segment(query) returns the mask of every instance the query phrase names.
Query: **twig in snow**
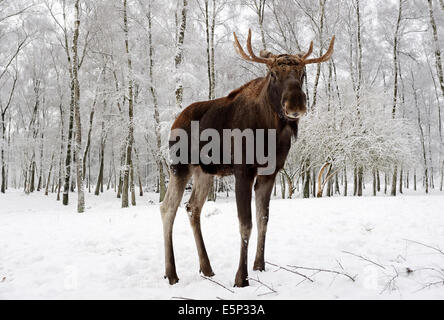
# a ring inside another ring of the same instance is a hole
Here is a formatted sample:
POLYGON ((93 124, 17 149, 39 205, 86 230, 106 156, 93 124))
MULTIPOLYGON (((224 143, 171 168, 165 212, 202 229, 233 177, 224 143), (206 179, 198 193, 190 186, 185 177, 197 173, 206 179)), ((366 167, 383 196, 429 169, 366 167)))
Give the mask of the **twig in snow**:
POLYGON ((214 283, 230 292, 234 294, 235 293, 234 291, 230 289, 218 282, 210 278, 204 276, 200 276, 204 279, 214 283))
POLYGON ((440 249, 440 248, 425 244, 420 242, 407 239, 404 239, 405 241, 422 246, 433 250, 443 255, 444 255, 444 251, 440 249))
POLYGON ((437 273, 442 277, 444 278, 444 269, 439 269, 431 267, 424 267, 426 268, 422 268, 414 270, 411 272, 424 271, 432 271, 437 273))
POLYGON ((271 287, 259 280, 259 276, 257 279, 249 278, 248 279, 248 280, 258 283, 269 290, 271 291, 269 293, 258 295, 261 296, 262 296, 274 293, 277 294, 278 292, 271 287))
MULTIPOLYGON (((301 281, 297 284, 296 283, 296 287, 297 287, 303 283, 307 281, 307 279, 304 279, 301 281)), ((313 277, 314 277, 321 272, 318 272, 320 271, 316 272, 315 273, 310 276, 313 277)))
POLYGON ((385 291, 389 290, 392 291, 399 289, 398 288, 396 285, 396 281, 399 277, 399 273, 397 269, 393 266, 391 267, 395 270, 395 274, 389 281, 384 288, 380 293, 381 296, 385 291))
POLYGON ((432 287, 440 285, 444 286, 444 280, 440 280, 440 281, 435 282, 424 285, 423 288, 420 289, 415 292, 416 293, 432 287))
POLYGON ((341 263, 337 258, 336 261, 341 269, 344 270, 345 270, 341 263))
POLYGON ((355 277, 353 277, 343 272, 336 271, 332 270, 317 268, 302 267, 298 266, 293 266, 289 265, 288 267, 296 269, 299 269, 311 271, 317 271, 327 273, 332 273, 337 275, 341 275, 348 278, 354 282, 356 281, 355 277))
POLYGON ((278 268, 294 274, 296 274, 304 278, 306 279, 304 280, 308 280, 313 283, 314 281, 309 277, 303 274, 296 271, 292 270, 286 268, 269 262, 265 262, 268 264, 272 266, 274 266, 278 268))
POLYGON ((360 255, 355 254, 350 252, 344 251, 342 251, 343 253, 351 255, 366 261, 371 263, 385 270, 386 268, 383 266, 367 258, 360 255))
POLYGON ((191 301, 195 301, 195 299, 188 298, 182 297, 172 297, 172 299, 179 300, 191 301))

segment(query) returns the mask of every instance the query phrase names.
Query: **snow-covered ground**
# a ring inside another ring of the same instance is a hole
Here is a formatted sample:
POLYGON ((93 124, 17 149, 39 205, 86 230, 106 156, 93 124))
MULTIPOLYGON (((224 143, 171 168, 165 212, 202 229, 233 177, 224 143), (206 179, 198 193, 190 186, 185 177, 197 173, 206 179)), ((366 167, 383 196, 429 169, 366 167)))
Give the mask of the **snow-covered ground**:
POLYGON ((159 205, 148 202, 157 195, 150 195, 138 199, 138 206, 124 210, 120 209, 120 203, 111 192, 100 197, 87 196, 87 214, 76 214, 74 200, 68 208, 40 194, 27 196, 18 190, 0 196, 0 299, 92 299, 174 299, 179 298, 202 299, 421 299, 429 298, 444 299, 444 286, 438 283, 444 280, 444 254, 408 240, 444 248, 444 195, 411 195, 394 198, 384 197, 278 200, 272 201, 266 252, 266 261, 284 268, 268 265, 265 273, 252 272, 257 235, 254 228, 250 249, 250 277, 263 283, 251 281, 251 287, 243 289, 232 288, 239 257, 239 238, 235 204, 232 199, 222 199, 215 204, 206 204, 202 220, 204 237, 215 274, 214 280, 227 288, 200 277, 197 255, 190 226, 183 206, 179 209, 174 233, 176 261, 180 283, 172 288, 163 278, 164 266, 162 233, 159 205), (356 278, 355 283, 344 275, 292 268, 288 266, 298 266, 339 271, 356 278), (311 278, 311 282, 290 271, 297 271, 311 278))

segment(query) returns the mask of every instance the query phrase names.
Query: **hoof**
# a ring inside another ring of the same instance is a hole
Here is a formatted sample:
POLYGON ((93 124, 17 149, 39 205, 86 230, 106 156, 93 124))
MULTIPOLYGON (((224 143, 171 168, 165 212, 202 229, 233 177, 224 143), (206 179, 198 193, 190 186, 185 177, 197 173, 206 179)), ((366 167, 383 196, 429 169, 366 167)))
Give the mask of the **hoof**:
POLYGON ((255 262, 253 270, 256 271, 263 272, 267 271, 265 269, 265 263, 263 262, 255 262))
POLYGON ((178 275, 174 276, 166 276, 163 278, 168 279, 170 285, 174 285, 178 283, 179 282, 179 278, 177 276, 178 275))
POLYGON ((203 270, 205 271, 201 270, 200 271, 199 270, 200 274, 202 274, 206 277, 209 277, 210 278, 215 276, 215 273, 210 269, 208 270, 203 270))
POLYGON ((244 288, 249 286, 248 276, 241 276, 237 275, 235 281, 235 287, 240 288, 244 288))

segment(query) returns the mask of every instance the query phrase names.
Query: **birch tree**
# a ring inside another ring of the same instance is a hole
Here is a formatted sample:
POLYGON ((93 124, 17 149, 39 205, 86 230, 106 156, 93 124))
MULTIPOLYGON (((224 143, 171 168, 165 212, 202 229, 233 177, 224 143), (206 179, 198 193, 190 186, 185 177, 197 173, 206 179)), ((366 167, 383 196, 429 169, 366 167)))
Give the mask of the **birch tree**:
POLYGON ((77 209, 78 213, 83 213, 85 210, 85 202, 83 178, 83 174, 82 148, 82 130, 80 110, 80 95, 79 72, 79 60, 78 47, 80 27, 80 0, 76 0, 74 7, 75 9, 75 14, 74 29, 72 50, 73 52, 73 67, 74 101, 74 113, 76 129, 76 142, 75 146, 76 154, 76 174, 78 198, 77 209))
MULTIPOLYGON (((129 33, 127 11, 127 0, 123 0, 123 26, 125 46, 125 51, 127 59, 127 64, 128 72, 127 70, 128 86, 128 120, 129 118, 128 127, 128 131, 126 139, 126 146, 124 174, 123 178, 122 199, 122 208, 126 208, 129 207, 129 200, 128 193, 130 186, 130 174, 132 170, 133 163, 132 162, 132 156, 134 137, 134 100, 133 75, 132 62, 130 54, 129 43, 129 33)), ((130 191, 134 194, 134 190, 130 191)), ((132 190, 134 187, 132 185, 132 190)))
POLYGON ((267 1, 268 0, 243 0, 245 1, 245 5, 251 9, 255 14, 257 18, 257 22, 260 30, 263 50, 267 50, 267 46, 265 36, 265 30, 264 26, 265 16, 265 12, 267 1))
MULTIPOLYGON (((398 90, 399 92, 398 83, 399 73, 398 56, 399 52, 400 32, 401 25, 403 17, 403 10, 404 0, 399 0, 398 5, 398 14, 397 19, 393 41, 393 60, 394 76, 393 97, 392 118, 395 119, 397 110, 398 102, 398 90)), ((396 197, 397 193, 397 185, 398 171, 398 167, 399 166, 395 165, 392 180, 392 184, 391 195, 396 197)))
POLYGON ((0 192, 4 194, 6 192, 7 184, 6 159, 5 156, 5 148, 7 144, 6 139, 7 138, 6 133, 7 124, 6 121, 6 115, 11 105, 12 101, 16 88, 18 77, 18 70, 16 69, 13 77, 13 81, 9 96, 7 101, 4 106, 0 99, 0 115, 1 127, 2 139, 0 143, 1 165, 1 187, 0 192))
MULTIPOLYGON (((182 109, 183 105, 183 90, 182 67, 184 51, 184 46, 185 36, 187 24, 187 20, 188 0, 183 0, 180 16, 179 18, 176 11, 176 30, 177 28, 176 37, 176 53, 175 57, 176 83, 175 95, 176 99, 176 108, 182 109)), ((178 0, 179 4, 181 0, 178 0)))
MULTIPOLYGON (((151 151, 155 160, 158 169, 159 181, 159 195, 160 193, 159 201, 162 202, 166 194, 167 189, 166 184, 166 177, 164 164, 165 162, 162 152, 162 144, 161 125, 158 99, 154 76, 154 67, 155 63, 154 56, 153 33, 152 2, 148 0, 148 6, 145 12, 148 24, 148 54, 149 62, 148 60, 149 68, 149 89, 151 96, 153 105, 154 117, 154 131, 156 139, 155 146, 151 148, 151 151)), ((150 145, 148 136, 146 134, 145 137, 146 140, 150 145)), ((142 1, 140 1, 143 10, 144 10, 142 1)))

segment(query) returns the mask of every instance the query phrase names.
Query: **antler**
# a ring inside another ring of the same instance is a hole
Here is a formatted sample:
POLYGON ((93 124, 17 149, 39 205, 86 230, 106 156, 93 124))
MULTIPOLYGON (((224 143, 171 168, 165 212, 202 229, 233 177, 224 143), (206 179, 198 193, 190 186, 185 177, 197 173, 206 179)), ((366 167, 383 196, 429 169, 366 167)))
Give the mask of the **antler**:
MULTIPOLYGON (((264 58, 266 52, 262 53, 261 51, 261 57, 257 57, 254 52, 252 48, 251 41, 252 36, 251 33, 251 29, 249 29, 248 37, 247 42, 247 48, 250 55, 247 55, 238 40, 236 33, 233 33, 235 42, 235 48, 239 55, 245 60, 252 62, 261 63, 266 65, 271 66, 275 60, 275 57, 268 58, 264 58)), ((311 43, 309 49, 306 54, 301 57, 300 56, 296 56, 300 61, 302 63, 306 65, 311 64, 316 64, 328 61, 334 53, 335 36, 333 36, 328 49, 326 53, 322 56, 318 58, 308 59, 308 58, 313 52, 313 40, 311 43)))
POLYGON ((235 42, 235 48, 239 55, 245 60, 253 62, 265 64, 270 65, 273 63, 274 59, 272 58, 264 58, 258 57, 254 54, 251 43, 251 29, 249 29, 249 32, 247 42, 247 48, 250 55, 250 56, 247 55, 240 44, 236 35, 236 33, 233 33, 235 42))
POLYGON ((328 49, 326 53, 322 56, 318 58, 310 59, 307 60, 308 56, 312 53, 313 49, 313 41, 311 44, 309 52, 303 56, 302 60, 305 65, 319 63, 325 62, 329 60, 333 54, 334 50, 335 36, 333 36, 328 49))
POLYGON ((314 44, 312 40, 308 51, 301 59, 303 61, 304 61, 311 55, 313 51, 313 48, 314 44))

